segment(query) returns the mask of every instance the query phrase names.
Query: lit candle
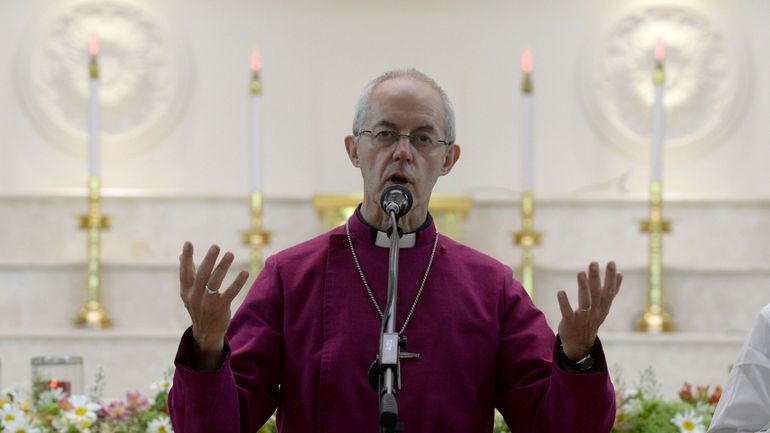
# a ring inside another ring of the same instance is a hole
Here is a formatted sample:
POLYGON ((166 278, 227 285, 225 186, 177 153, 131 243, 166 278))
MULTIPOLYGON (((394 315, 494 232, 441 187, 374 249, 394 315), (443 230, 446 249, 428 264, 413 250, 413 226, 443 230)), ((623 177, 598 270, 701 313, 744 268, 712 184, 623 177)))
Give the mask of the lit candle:
POLYGON ((533 176, 534 156, 533 127, 533 87, 531 75, 533 68, 533 64, 531 52, 528 47, 522 54, 521 62, 521 66, 523 74, 522 85, 522 165, 522 192, 533 192, 534 174, 533 176))
POLYGON ((100 173, 100 138, 99 134, 100 124, 99 101, 99 75, 98 56, 100 49, 97 37, 93 35, 89 44, 90 61, 89 66, 89 87, 90 91, 89 104, 89 173, 91 177, 99 177, 100 173))
POLYGON ((54 378, 47 381, 40 381, 36 382, 36 386, 39 391, 53 390, 57 389, 61 389, 65 394, 70 395, 72 391, 72 386, 71 382, 58 379, 54 378))
POLYGON ((262 85, 260 76, 261 68, 261 61, 258 47, 255 47, 252 52, 251 61, 251 69, 252 73, 250 85, 251 99, 251 127, 250 131, 251 151, 251 184, 252 192, 262 192, 261 175, 261 151, 261 95, 262 85))
POLYGON ((651 182, 662 182, 662 165, 663 145, 664 123, 663 101, 665 85, 665 72, 664 68, 665 48, 662 39, 658 38, 654 53, 656 61, 656 66, 653 77, 655 95, 653 109, 653 139, 651 157, 651 182))

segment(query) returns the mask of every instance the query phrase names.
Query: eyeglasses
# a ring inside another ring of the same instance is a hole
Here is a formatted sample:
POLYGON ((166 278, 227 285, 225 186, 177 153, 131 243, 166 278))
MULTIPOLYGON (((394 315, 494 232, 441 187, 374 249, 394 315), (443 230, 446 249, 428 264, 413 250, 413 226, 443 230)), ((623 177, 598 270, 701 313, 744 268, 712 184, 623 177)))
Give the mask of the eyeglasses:
POLYGON ((434 149, 439 144, 449 145, 450 143, 445 140, 441 140, 424 133, 412 134, 400 134, 393 130, 384 129, 379 131, 365 130, 360 131, 357 135, 367 134, 371 135, 373 143, 378 147, 389 147, 399 141, 402 137, 406 137, 414 149, 422 151, 426 151, 434 149))

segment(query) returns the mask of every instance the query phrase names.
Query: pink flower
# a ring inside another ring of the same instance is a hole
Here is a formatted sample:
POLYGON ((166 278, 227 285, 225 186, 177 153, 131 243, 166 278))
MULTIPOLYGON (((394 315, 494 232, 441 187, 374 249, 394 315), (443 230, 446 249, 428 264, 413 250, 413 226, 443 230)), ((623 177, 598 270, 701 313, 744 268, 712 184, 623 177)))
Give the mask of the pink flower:
POLYGON ((115 421, 127 421, 130 417, 129 409, 125 403, 121 401, 114 401, 109 404, 106 409, 106 412, 109 419, 115 421))
POLYGON ((137 391, 132 392, 127 392, 126 397, 127 405, 129 412, 137 413, 145 410, 150 407, 149 401, 142 394, 137 391))

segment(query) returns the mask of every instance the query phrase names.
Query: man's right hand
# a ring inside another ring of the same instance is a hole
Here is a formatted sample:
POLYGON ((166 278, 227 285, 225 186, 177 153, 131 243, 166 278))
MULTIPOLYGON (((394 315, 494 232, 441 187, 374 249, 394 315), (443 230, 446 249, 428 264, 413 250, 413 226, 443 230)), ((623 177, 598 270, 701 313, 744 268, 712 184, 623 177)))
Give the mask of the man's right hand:
POLYGON ((224 279, 234 259, 233 253, 226 252, 220 262, 215 266, 220 251, 218 245, 212 245, 197 270, 193 258, 193 245, 189 242, 185 242, 180 259, 180 295, 192 321, 192 331, 197 347, 194 369, 207 371, 216 370, 221 365, 224 345, 224 337, 231 318, 230 305, 248 279, 248 271, 240 271, 233 282, 224 290, 220 290, 224 279))

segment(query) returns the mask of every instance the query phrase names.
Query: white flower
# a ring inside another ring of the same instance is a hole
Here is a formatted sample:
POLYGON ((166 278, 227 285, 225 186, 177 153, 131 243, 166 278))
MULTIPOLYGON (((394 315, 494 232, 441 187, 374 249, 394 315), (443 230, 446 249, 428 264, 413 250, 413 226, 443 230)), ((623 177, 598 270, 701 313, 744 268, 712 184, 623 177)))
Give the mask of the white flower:
POLYGON ((26 422, 26 418, 24 412, 19 408, 14 406, 9 403, 5 403, 0 409, 0 424, 6 425, 10 425, 16 422, 22 421, 26 422))
POLYGON ((5 428, 2 432, 15 433, 40 433, 40 430, 31 426, 26 419, 22 417, 23 418, 17 418, 15 421, 5 424, 5 428))
POLYGON ((682 413, 678 413, 671 420, 679 429, 681 433, 705 433, 705 428, 703 425, 703 417, 697 415, 693 410, 688 408, 682 413))
POLYGON ((90 401, 86 396, 76 395, 69 398, 69 402, 72 406, 72 409, 67 411, 65 415, 69 422, 82 431, 87 430, 97 418, 96 412, 101 408, 101 406, 90 401))
POLYGON ((160 392, 164 392, 168 393, 172 385, 170 379, 164 378, 150 385, 150 388, 153 398, 159 394, 160 392))
POLYGON ((59 388, 54 388, 52 389, 47 389, 40 394, 39 399, 41 403, 46 404, 58 404, 64 397, 64 393, 63 389, 59 388))
POLYGON ((54 418, 51 423, 56 432, 65 433, 69 431, 70 427, 69 423, 64 419, 60 418, 54 418))
POLYGON ((147 430, 148 433, 173 433, 173 429, 170 423, 170 419, 166 417, 162 417, 154 420, 148 425, 147 430))

